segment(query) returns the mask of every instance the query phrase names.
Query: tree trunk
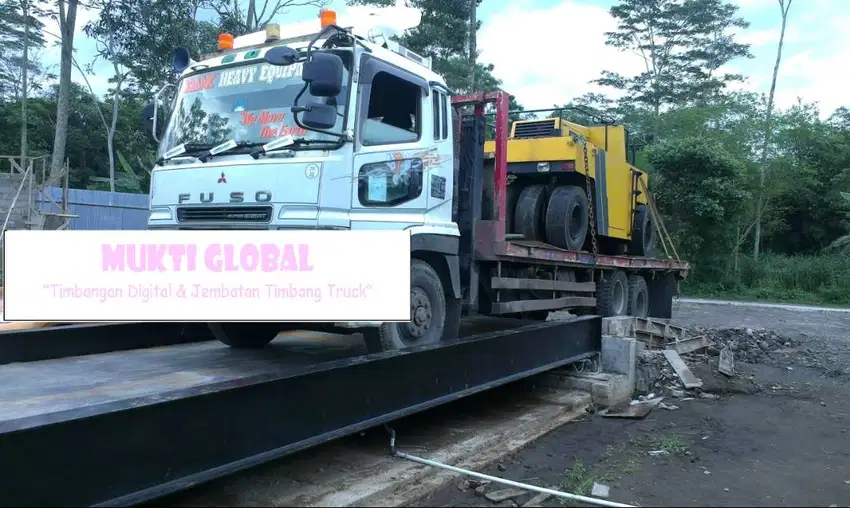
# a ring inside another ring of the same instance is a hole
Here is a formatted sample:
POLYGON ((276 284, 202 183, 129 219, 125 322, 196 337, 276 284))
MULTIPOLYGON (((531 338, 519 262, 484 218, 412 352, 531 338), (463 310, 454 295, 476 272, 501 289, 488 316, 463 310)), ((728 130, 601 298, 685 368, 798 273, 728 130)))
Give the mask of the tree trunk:
POLYGON ((477 0, 470 0, 469 17, 469 53, 468 57, 469 63, 469 71, 470 93, 474 93, 476 90, 477 46, 477 0))
POLYGON ((256 5, 255 0, 249 0, 246 19, 246 24, 247 32, 249 33, 255 30, 256 20, 256 5))
POLYGON ((60 78, 57 104, 56 125, 48 185, 56 185, 60 179, 66 152, 66 142, 70 108, 70 92, 73 49, 73 40, 75 28, 78 0, 67 0, 67 12, 64 0, 58 0, 61 43, 60 78))
POLYGON ((754 237, 753 260, 758 261, 760 251, 762 215, 764 210, 765 186, 768 154, 772 131, 772 112, 778 72, 781 60, 788 11, 793 0, 778 0, 781 12, 781 29, 776 58, 768 100, 765 122, 765 126, 761 160, 759 174, 759 191, 757 203, 756 218, 754 237))
POLYGON ((24 169, 26 165, 28 148, 27 144, 28 126, 27 108, 28 94, 28 76, 29 26, 28 22, 29 14, 29 0, 22 0, 21 4, 24 23, 22 57, 22 75, 21 84, 22 88, 21 97, 21 127, 20 160, 21 168, 24 169))

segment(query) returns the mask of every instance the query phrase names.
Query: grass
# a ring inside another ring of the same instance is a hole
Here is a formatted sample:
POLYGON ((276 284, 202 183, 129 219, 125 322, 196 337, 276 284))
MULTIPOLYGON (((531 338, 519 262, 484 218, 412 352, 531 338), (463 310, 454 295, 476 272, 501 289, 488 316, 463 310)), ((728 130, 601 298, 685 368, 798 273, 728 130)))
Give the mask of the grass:
POLYGON ((700 270, 699 265, 695 263, 693 275, 682 284, 682 295, 688 297, 714 298, 738 300, 830 306, 850 306, 850 257, 837 255, 788 256, 766 253, 757 262, 742 256, 739 262, 739 272, 737 276, 712 270, 713 276, 709 278, 708 270, 700 270))

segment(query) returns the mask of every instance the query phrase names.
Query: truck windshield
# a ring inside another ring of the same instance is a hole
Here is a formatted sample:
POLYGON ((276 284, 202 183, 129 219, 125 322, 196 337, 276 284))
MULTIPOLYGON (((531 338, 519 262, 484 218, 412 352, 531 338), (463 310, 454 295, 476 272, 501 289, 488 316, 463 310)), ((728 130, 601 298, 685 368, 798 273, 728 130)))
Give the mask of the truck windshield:
MULTIPOLYGON (((288 135, 298 138, 334 142, 339 138, 297 127, 290 109, 304 84, 301 78, 303 63, 284 67, 270 65, 261 60, 257 63, 212 70, 188 76, 180 82, 173 112, 160 146, 160 156, 175 147, 184 144, 214 145, 230 140, 251 143, 267 143, 276 138, 288 135)), ((343 88, 336 100, 338 113, 337 124, 331 131, 341 132, 343 119, 348 101, 348 70, 343 72, 343 88)), ((299 100, 299 105, 303 106, 315 101, 307 89, 299 100)))

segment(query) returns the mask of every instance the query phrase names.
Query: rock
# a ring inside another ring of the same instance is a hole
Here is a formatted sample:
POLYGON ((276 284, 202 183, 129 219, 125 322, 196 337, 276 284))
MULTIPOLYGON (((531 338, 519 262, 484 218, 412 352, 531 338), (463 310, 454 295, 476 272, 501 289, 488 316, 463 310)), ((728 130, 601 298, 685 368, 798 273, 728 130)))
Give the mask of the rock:
POLYGON ((474 489, 474 493, 478 495, 484 495, 486 489, 486 485, 481 485, 474 489))
POLYGON ((702 472, 706 475, 710 475, 711 473, 710 471, 706 470, 705 470, 702 472))
POLYGON ((675 390, 671 390, 671 393, 674 398, 684 398, 686 393, 682 390, 674 389, 675 390))
POLYGON ((673 411, 680 409, 678 406, 670 404, 666 404, 662 402, 663 403, 659 403, 659 408, 668 410, 673 411))
POLYGON ((758 344, 761 349, 766 351, 770 349, 770 347, 768 343, 765 341, 763 340, 758 342, 758 344))
POLYGON ((601 484, 594 482, 591 493, 591 497, 604 498, 609 498, 609 488, 607 485, 601 484))
POLYGON ((497 468, 500 472, 504 472, 506 469, 504 465, 500 463, 498 465, 497 463, 497 468))
POLYGON ((728 488, 724 488, 724 492, 728 492, 731 490, 728 488))
MULTIPOLYGON (((539 493, 531 499, 522 505, 525 508, 537 508, 542 507, 542 503, 552 497, 552 495, 547 493, 539 493)), ((552 490, 558 490, 554 487, 548 487, 552 490)))
POLYGON ((711 393, 703 392, 699 394, 699 398, 710 400, 715 400, 719 398, 717 395, 711 393))
POLYGON ((788 366, 787 368, 786 366, 786 369, 788 372, 792 372, 794 369, 792 367, 788 366))
POLYGON ((508 499, 497 504, 496 505, 497 507, 514 508, 518 506, 513 500, 508 499))
POLYGON ((524 495, 527 492, 519 489, 511 488, 494 491, 489 493, 488 492, 485 496, 487 499, 496 503, 499 503, 506 500, 524 495))
POLYGON ((821 400, 820 403, 821 406, 826 406, 826 405, 825 401, 821 400))

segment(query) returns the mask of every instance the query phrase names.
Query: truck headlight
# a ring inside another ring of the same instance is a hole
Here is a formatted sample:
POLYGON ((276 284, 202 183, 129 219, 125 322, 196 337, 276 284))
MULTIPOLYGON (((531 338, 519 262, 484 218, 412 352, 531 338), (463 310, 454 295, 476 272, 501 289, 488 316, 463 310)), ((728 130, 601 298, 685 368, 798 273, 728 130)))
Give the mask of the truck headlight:
POLYGON ((550 164, 547 162, 541 162, 537 164, 537 171, 540 172, 549 172, 550 168, 550 164))

